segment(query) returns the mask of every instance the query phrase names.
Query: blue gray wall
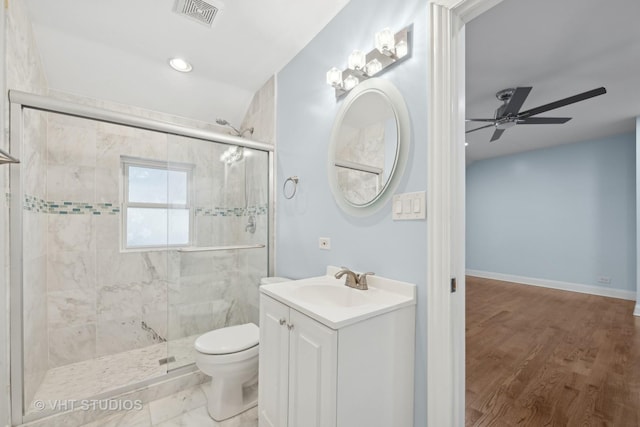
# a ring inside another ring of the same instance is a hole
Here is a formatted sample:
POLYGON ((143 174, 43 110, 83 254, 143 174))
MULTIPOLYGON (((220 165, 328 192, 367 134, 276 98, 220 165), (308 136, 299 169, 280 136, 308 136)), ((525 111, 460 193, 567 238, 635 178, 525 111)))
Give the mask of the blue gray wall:
POLYGON ((354 218, 343 213, 333 199, 328 183, 327 161, 329 141, 334 118, 341 104, 335 100, 333 89, 325 84, 325 72, 333 66, 344 68, 349 54, 355 48, 367 51, 374 47, 374 33, 387 26, 396 31, 414 22, 414 56, 381 76, 395 84, 404 96, 411 116, 412 142, 408 165, 397 193, 426 190, 427 90, 427 3, 417 0, 400 0, 392 2, 377 0, 352 0, 301 53, 296 56, 277 76, 277 173, 276 274, 297 278, 323 275, 327 265, 346 266, 356 270, 373 271, 379 275, 414 283, 418 286, 415 426, 426 426, 426 303, 425 299, 427 230, 425 221, 391 221, 391 202, 380 212, 370 217, 354 218), (292 200, 286 200, 281 192, 284 179, 293 175, 299 176, 298 192, 292 200), (318 248, 318 237, 331 237, 331 251, 323 251, 318 248))
POLYGON ((565 145, 476 162, 467 168, 466 186, 467 190, 467 269, 506 274, 632 291, 636 290, 636 223, 635 134, 626 134, 608 138, 565 145), (605 285, 598 283, 598 275, 611 277, 611 284, 605 285))

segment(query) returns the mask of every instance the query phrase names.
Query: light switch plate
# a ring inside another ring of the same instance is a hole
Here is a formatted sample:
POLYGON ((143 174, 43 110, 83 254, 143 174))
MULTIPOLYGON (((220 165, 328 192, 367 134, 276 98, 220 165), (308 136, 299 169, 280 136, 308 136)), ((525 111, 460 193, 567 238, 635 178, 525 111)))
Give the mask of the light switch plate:
POLYGON ((421 192, 403 193, 394 195, 392 205, 392 216, 393 220, 419 220, 426 219, 426 191, 419 191, 421 192), (397 207, 403 207, 400 209, 397 207))

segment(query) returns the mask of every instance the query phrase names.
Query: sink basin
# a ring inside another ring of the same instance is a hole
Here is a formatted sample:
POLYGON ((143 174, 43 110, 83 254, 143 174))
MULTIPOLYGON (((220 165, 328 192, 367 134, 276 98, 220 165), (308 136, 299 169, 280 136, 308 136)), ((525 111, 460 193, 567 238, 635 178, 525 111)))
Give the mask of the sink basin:
POLYGON ((293 308, 329 327, 336 330, 377 315, 411 305, 416 305, 416 288, 414 284, 402 282, 377 276, 368 277, 369 285, 369 290, 357 290, 344 285, 344 279, 337 279, 333 276, 340 270, 336 267, 330 266, 326 269, 328 275, 261 286, 260 292, 293 308))
POLYGON ((368 291, 357 290, 345 286, 321 285, 314 285, 300 286, 292 291, 292 297, 315 304, 322 305, 345 307, 352 307, 364 305, 370 303, 371 301, 367 294, 368 291))

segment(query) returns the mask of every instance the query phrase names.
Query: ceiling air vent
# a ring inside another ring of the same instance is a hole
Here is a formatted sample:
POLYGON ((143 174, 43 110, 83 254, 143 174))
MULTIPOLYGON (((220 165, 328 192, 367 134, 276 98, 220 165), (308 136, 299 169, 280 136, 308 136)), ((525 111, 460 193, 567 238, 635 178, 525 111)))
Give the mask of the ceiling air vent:
POLYGON ((219 1, 187 0, 176 0, 174 11, 179 14, 201 23, 212 28, 214 20, 224 7, 224 3, 219 1))

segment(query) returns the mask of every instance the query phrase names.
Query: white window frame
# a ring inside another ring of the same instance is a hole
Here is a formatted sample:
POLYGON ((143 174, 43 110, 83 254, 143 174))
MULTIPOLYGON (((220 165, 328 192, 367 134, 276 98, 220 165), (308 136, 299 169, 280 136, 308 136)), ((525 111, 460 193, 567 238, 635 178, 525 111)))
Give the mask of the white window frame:
POLYGON ((133 157, 121 156, 122 197, 121 208, 121 251, 137 251, 164 250, 187 247, 193 246, 195 233, 194 231, 195 215, 195 209, 193 205, 194 196, 193 198, 193 180, 195 165, 187 163, 171 162, 133 157), (188 242, 184 244, 176 244, 136 246, 127 246, 127 240, 128 208, 183 209, 187 209, 189 213, 189 223, 188 242), (187 186, 186 197, 186 204, 159 203, 135 202, 129 202, 129 167, 136 167, 169 171, 186 172, 187 176, 186 184, 187 186))

